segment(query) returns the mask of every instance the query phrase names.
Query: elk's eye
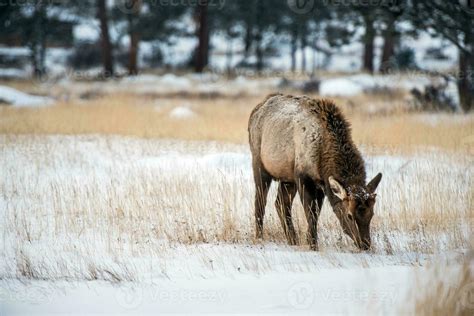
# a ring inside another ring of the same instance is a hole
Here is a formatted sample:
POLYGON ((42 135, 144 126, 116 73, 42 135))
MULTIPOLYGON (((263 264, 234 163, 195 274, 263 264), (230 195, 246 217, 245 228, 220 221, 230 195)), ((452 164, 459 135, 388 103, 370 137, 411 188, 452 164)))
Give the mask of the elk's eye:
POLYGON ((350 221, 353 221, 353 215, 352 214, 348 214, 347 216, 350 221))

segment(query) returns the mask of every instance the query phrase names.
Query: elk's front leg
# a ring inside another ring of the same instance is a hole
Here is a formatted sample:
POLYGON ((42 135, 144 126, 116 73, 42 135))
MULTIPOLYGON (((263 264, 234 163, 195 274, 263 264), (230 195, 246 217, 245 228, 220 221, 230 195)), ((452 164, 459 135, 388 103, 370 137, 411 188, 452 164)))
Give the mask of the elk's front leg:
POLYGON ((308 225, 308 241, 311 249, 317 251, 318 249, 318 228, 317 228, 320 211, 318 200, 322 199, 318 195, 318 189, 312 179, 308 177, 304 176, 299 176, 297 179, 297 186, 301 201, 303 205, 304 210, 308 225))

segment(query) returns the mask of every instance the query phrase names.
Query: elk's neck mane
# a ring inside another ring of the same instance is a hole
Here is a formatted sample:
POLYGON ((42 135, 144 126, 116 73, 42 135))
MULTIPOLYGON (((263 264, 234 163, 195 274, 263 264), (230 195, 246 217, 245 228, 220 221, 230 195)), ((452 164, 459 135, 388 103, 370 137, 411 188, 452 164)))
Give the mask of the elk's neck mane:
POLYGON ((353 142, 351 134, 351 129, 350 125, 338 107, 330 100, 316 100, 310 99, 308 103, 311 112, 315 114, 323 128, 322 143, 322 147, 320 161, 321 171, 325 181, 332 176, 342 184, 347 187, 351 185, 365 185, 366 174, 364 162, 360 153, 353 142))

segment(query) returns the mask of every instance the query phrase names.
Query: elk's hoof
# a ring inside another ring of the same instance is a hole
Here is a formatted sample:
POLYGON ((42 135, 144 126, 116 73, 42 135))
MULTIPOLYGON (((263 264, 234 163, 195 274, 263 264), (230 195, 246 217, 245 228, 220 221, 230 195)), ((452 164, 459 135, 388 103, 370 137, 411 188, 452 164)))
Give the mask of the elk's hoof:
POLYGON ((316 243, 316 245, 310 245, 310 250, 313 251, 319 251, 319 247, 316 243))
POLYGON ((289 245, 292 246, 297 246, 298 244, 297 239, 295 238, 291 238, 287 239, 289 245))

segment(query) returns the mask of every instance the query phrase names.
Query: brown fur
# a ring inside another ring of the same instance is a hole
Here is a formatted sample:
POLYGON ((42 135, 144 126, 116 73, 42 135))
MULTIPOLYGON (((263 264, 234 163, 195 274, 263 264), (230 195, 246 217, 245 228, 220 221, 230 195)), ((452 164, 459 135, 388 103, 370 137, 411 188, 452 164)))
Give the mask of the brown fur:
POLYGON ((352 141, 350 125, 336 105, 330 100, 315 100, 305 96, 299 97, 278 94, 269 96, 253 110, 249 122, 249 140, 252 153, 254 177, 256 186, 255 209, 257 238, 263 238, 263 220, 267 194, 272 180, 279 181, 279 186, 276 206, 286 236, 290 244, 295 244, 297 240, 291 218, 291 205, 297 190, 301 198, 308 222, 309 230, 308 234, 311 247, 317 250, 317 222, 324 198, 327 197, 342 225, 344 232, 350 236, 358 246, 364 249, 370 247, 370 222, 373 215, 373 206, 375 202, 375 189, 380 181, 381 175, 377 176, 370 184, 365 185, 366 174, 363 160, 360 153, 352 141))
POLYGON ((344 186, 355 185, 364 185, 366 176, 364 162, 360 153, 352 141, 350 124, 345 118, 339 108, 335 105, 333 101, 325 99, 319 100, 304 98, 302 105, 308 107, 311 114, 315 115, 315 119, 319 121, 323 126, 324 140, 320 160, 326 163, 321 164, 323 177, 327 178, 332 175, 344 186))

